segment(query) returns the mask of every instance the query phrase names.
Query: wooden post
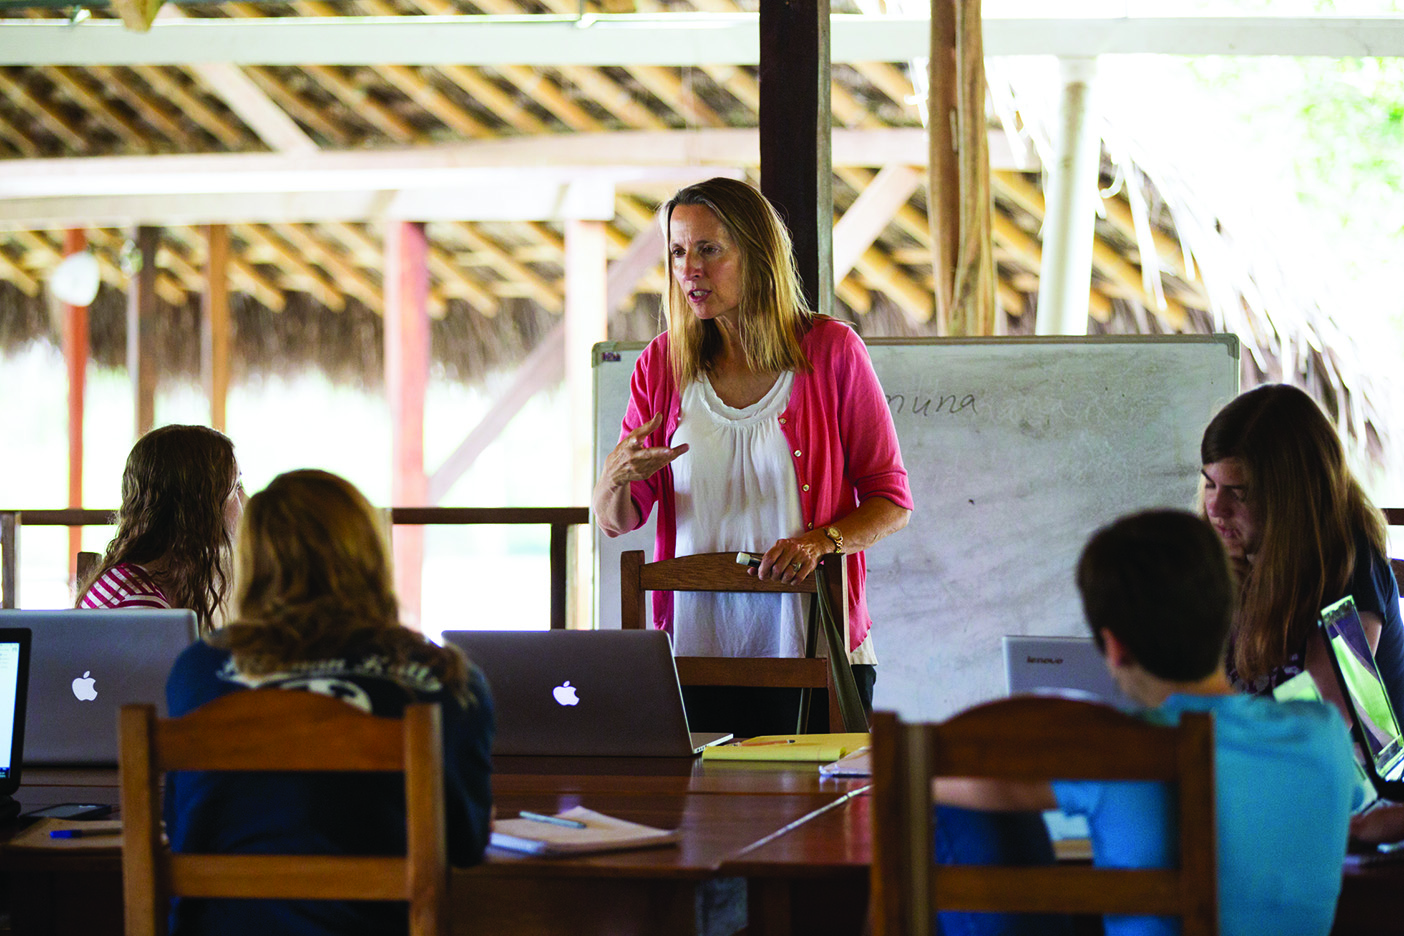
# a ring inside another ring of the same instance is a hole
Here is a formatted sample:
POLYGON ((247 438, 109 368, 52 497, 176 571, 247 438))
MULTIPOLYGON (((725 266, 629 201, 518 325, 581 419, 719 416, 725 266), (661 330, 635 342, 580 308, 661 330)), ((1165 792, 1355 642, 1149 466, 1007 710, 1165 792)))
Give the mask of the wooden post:
MULTIPOLYGON (((565 382, 571 406, 571 492, 573 505, 589 504, 594 480, 593 451, 594 424, 592 351, 594 344, 607 338, 607 267, 605 222, 594 220, 566 220, 565 225, 565 382)), ((587 524, 573 528, 568 566, 570 572, 568 626, 585 629, 592 627, 593 531, 587 524)))
POLYGON ((929 157, 929 222, 931 229, 938 333, 953 336, 981 336, 995 333, 995 313, 988 146, 985 121, 985 88, 980 0, 932 0, 928 103, 929 157))
POLYGON ((18 558, 21 516, 19 512, 0 512, 0 609, 18 609, 18 558))
MULTIPOLYGON (((88 307, 63 303, 63 351, 66 363, 68 390, 68 508, 81 508, 83 501, 83 466, 84 460, 83 437, 85 402, 85 381, 89 352, 89 334, 88 307)), ((69 527, 69 574, 74 583, 78 580, 77 555, 81 550, 82 527, 69 527)), ((64 253, 66 257, 84 251, 87 245, 84 229, 69 229, 65 234, 64 253)))
POLYGON ((226 405, 229 381, 230 322, 229 314, 227 269, 229 250, 228 227, 222 224, 206 226, 205 231, 208 254, 205 290, 202 297, 202 380, 210 402, 210 426, 222 432, 226 431, 226 405))
POLYGON ((834 289, 832 243, 833 216, 831 138, 829 0, 768 0, 760 5, 759 121, 761 190, 781 214, 791 232, 797 264, 809 306, 819 313, 832 314, 834 289))
POLYGON ((154 401, 157 384, 155 345, 156 285, 156 255, 160 232, 158 228, 141 225, 134 233, 140 267, 132 276, 128 289, 127 320, 127 365, 135 402, 135 434, 137 438, 154 428, 154 401))
MULTIPOLYGON (((392 506, 427 506, 427 479, 424 468, 424 414, 430 356, 426 227, 422 222, 387 222, 385 242, 385 312, 384 316, 385 372, 392 422, 392 506)), ((404 622, 416 628, 420 626, 424 532, 423 526, 403 526, 393 532, 396 586, 404 622)))

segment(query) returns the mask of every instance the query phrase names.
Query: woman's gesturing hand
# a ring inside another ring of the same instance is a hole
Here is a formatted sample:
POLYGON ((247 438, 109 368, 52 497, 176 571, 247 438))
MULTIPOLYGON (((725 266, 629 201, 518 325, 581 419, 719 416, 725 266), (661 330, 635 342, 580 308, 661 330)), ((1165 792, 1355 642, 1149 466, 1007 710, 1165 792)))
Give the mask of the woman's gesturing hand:
POLYGON ((640 518, 629 492, 629 482, 648 479, 689 449, 686 444, 673 447, 648 447, 646 440, 649 434, 657 429, 663 418, 661 412, 626 435, 605 459, 601 476, 596 486, 592 500, 596 521, 608 535, 615 536, 633 529, 639 524, 640 518))
POLYGON ((688 450, 688 445, 651 447, 647 446, 646 437, 661 425, 663 414, 659 413, 624 437, 606 458, 603 471, 603 478, 617 486, 634 481, 647 479, 688 450))

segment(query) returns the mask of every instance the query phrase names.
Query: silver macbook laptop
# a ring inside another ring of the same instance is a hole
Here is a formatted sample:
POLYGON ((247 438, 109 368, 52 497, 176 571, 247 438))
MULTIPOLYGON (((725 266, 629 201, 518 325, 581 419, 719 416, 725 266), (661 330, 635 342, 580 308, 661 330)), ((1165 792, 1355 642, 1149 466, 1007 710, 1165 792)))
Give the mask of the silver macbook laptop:
POLYGON ((492 692, 497 722, 494 755, 628 756, 692 756, 707 746, 731 739, 731 734, 689 733, 668 635, 660 630, 552 631, 445 631, 443 640, 458 647, 484 672, 492 692))
POLYGON ((189 610, 112 610, 0 611, 0 627, 28 627, 32 632, 29 701, 23 751, 23 765, 68 765, 109 766, 117 764, 117 712, 123 704, 152 703, 165 715, 165 683, 177 655, 197 637, 196 615, 189 610))
POLYGON ((1015 635, 1003 637, 1003 650, 1007 690, 1010 694, 1047 693, 1071 694, 1101 701, 1125 711, 1143 708, 1123 693, 1112 678, 1093 639, 1077 637, 1048 637, 1015 635))

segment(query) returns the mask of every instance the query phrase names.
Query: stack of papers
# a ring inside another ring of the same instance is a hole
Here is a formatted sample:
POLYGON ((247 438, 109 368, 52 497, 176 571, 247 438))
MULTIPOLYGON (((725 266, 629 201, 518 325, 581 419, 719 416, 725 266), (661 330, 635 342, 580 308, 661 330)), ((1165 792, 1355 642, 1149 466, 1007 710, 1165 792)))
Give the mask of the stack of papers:
POLYGON ((831 763, 822 764, 819 768, 820 775, 831 777, 872 777, 871 748, 865 745, 854 750, 845 756, 831 763))
POLYGON ((835 761, 870 743, 869 733, 832 733, 827 734, 778 735, 763 736, 705 748, 702 755, 704 760, 741 760, 807 762, 823 763, 835 761))
POLYGON ((575 807, 557 814, 558 818, 585 824, 583 828, 575 828, 524 818, 499 820, 494 823, 490 844, 494 847, 543 856, 573 855, 635 849, 673 844, 678 841, 679 832, 660 829, 608 816, 583 807, 575 807))

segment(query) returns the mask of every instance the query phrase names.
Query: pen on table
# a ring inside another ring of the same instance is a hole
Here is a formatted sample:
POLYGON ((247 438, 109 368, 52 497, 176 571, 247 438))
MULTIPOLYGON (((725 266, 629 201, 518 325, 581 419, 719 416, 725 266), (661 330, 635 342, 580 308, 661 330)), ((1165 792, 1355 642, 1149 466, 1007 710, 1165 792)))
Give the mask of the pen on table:
POLYGON ((57 829, 49 831, 50 837, 56 839, 63 839, 120 835, 120 830, 90 829, 57 829))
POLYGON ((587 828, 586 824, 580 821, 527 811, 519 811, 519 818, 570 828, 583 829, 587 828))
POLYGON ((781 739, 779 740, 747 740, 740 742, 740 746, 745 746, 749 747, 756 746, 779 745, 786 744, 796 744, 796 739, 781 739))

